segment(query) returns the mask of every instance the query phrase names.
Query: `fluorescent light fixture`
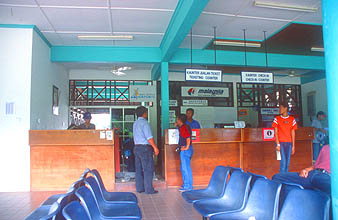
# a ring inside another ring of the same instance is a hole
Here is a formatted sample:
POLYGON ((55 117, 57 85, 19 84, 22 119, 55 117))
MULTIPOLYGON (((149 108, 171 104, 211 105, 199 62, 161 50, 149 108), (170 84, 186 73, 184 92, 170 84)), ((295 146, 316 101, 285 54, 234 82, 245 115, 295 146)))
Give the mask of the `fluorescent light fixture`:
POLYGON ((232 46, 245 47, 243 46, 250 47, 254 47, 258 48, 261 47, 261 43, 257 43, 247 42, 246 43, 243 41, 236 41, 220 40, 216 40, 212 43, 215 45, 226 46, 232 46))
POLYGON ((133 36, 131 35, 78 35, 78 39, 81 40, 114 40, 133 40, 133 36))
POLYGON ((279 3, 267 2, 256 1, 255 0, 254 5, 258 7, 271 8, 276 9, 291 10, 295 11, 310 12, 317 12, 318 10, 318 8, 312 7, 303 6, 299 5, 292 5, 279 3))
POLYGON ((318 47, 313 47, 312 46, 311 51, 316 52, 324 52, 324 48, 318 47))

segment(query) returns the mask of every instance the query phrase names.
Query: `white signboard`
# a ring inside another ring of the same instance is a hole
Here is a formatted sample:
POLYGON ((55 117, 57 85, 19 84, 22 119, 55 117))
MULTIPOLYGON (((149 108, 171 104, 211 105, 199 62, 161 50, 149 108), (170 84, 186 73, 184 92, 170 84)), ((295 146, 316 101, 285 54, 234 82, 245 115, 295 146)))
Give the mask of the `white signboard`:
POLYGON ((156 91, 155 86, 145 85, 130 85, 129 90, 130 98, 130 102, 153 102, 155 101, 156 91))
POLYGON ((228 88, 216 87, 181 87, 181 93, 182 97, 208 97, 213 98, 224 97, 228 97, 229 95, 229 90, 228 88))
POLYGON ((218 70, 212 70, 194 69, 186 69, 186 81, 198 81, 217 82, 222 82, 222 71, 218 70))
POLYGON ((179 133, 178 129, 168 129, 168 141, 169 143, 168 144, 170 145, 174 145, 178 144, 179 138, 179 133))
POLYGON ((183 100, 183 106, 208 106, 208 100, 183 100))
POLYGON ((273 73, 261 72, 241 72, 241 82, 244 83, 254 83, 269 84, 273 84, 274 82, 274 80, 273 73))
POLYGON ((263 132, 263 139, 266 140, 273 140, 275 136, 274 134, 274 130, 273 128, 271 129, 264 129, 263 132))
POLYGON ((175 110, 169 110, 169 123, 175 123, 176 121, 176 115, 175 110))
POLYGON ((277 108, 261 108, 261 114, 264 115, 279 115, 279 109, 277 108))

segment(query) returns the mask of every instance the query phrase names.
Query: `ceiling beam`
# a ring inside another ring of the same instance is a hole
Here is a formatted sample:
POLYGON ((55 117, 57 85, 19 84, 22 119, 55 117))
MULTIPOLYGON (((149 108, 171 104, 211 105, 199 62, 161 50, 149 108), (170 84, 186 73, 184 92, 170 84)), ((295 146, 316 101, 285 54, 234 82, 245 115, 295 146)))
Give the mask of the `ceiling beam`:
MULTIPOLYGON (((209 0, 179 0, 173 15, 160 45, 161 53, 162 53, 161 58, 163 62, 168 62, 179 47, 199 17, 206 5, 208 4, 209 0)), ((157 68, 157 65, 154 65, 152 72, 152 79, 157 80, 160 75, 160 68, 157 68)))
POLYGON ((54 62, 118 62, 143 63, 157 63, 161 62, 161 53, 160 48, 152 47, 122 47, 100 46, 52 46, 51 51, 51 61, 54 62))
MULTIPOLYGON (((269 68, 287 68, 302 69, 321 70, 325 70, 325 58, 322 56, 293 55, 287 54, 280 54, 268 53, 268 60, 269 68)), ((245 55, 243 51, 225 51, 217 50, 217 66, 245 66, 245 55)), ((193 49, 193 56, 194 64, 207 65, 214 65, 214 50, 193 49)), ((247 65, 253 67, 265 67, 266 65, 265 53, 259 52, 247 52, 247 65)), ((178 49, 169 62, 172 64, 183 64, 187 65, 190 64, 190 49, 178 49)))

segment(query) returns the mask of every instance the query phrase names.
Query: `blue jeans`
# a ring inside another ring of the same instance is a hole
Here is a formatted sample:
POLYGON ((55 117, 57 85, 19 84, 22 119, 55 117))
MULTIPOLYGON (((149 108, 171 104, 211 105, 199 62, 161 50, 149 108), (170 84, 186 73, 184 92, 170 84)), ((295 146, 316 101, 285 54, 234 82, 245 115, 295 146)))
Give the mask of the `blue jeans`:
POLYGON ((323 146, 322 147, 320 143, 313 143, 313 160, 317 160, 317 159, 319 155, 319 153, 323 146))
POLYGON ((280 173, 273 176, 272 179, 273 180, 281 183, 286 182, 291 183, 295 183, 301 185, 305 188, 310 189, 316 189, 322 191, 326 193, 330 196, 331 194, 331 179, 330 175, 322 173, 321 171, 317 170, 313 170, 311 171, 310 171, 307 178, 300 177, 298 173, 294 172, 280 173))
POLYGON ((289 164, 292 150, 292 143, 290 142, 280 142, 280 151, 281 155, 280 168, 280 173, 284 172, 288 172, 289 168, 289 164))
POLYGON ((152 183, 154 170, 153 151, 151 146, 149 145, 135 145, 134 149, 135 159, 135 166, 136 172, 135 176, 136 186, 136 190, 139 192, 143 192, 143 191, 148 194, 154 192, 154 189, 152 183))
POLYGON ((192 190, 193 188, 193 180, 191 166, 191 159, 193 154, 193 150, 191 145, 188 150, 182 151, 180 153, 181 166, 181 170, 183 182, 182 188, 189 190, 192 190))

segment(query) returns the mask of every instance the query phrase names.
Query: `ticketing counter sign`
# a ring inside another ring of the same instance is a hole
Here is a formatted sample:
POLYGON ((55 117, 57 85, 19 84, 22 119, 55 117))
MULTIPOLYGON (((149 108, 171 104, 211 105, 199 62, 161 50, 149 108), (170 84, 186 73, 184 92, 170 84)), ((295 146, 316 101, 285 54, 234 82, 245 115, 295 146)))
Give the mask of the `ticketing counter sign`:
POLYGON ((214 70, 196 69, 186 69, 186 73, 185 75, 186 81, 196 81, 213 82, 222 82, 222 71, 218 70, 214 70))
POLYGON ((243 83, 247 83, 264 84, 273 84, 274 82, 274 78, 273 73, 263 72, 241 72, 241 82, 243 83))

